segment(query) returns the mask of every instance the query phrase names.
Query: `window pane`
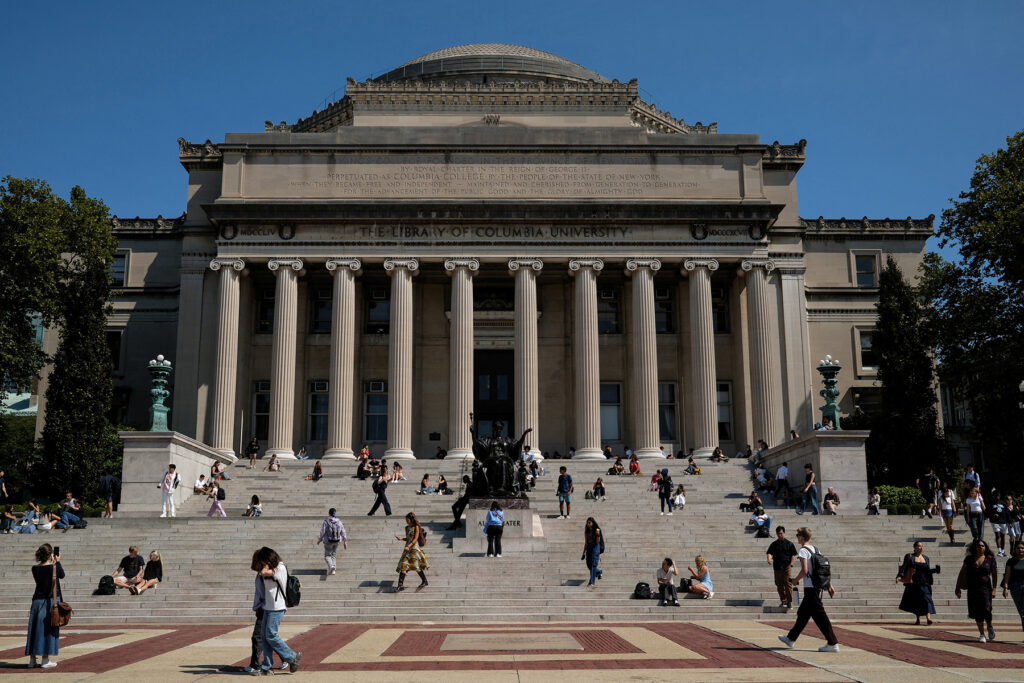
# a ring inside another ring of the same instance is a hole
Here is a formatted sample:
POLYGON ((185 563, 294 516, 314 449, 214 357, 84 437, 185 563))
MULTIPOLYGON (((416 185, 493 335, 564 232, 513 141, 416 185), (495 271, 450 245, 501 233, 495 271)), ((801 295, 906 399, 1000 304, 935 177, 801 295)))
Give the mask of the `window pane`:
POLYGON ((726 334, 730 333, 730 318, 728 292, 728 288, 724 286, 714 286, 711 288, 712 294, 712 304, 713 326, 715 334, 726 334))
POLYGON ((675 403, 675 385, 671 383, 659 383, 658 387, 659 403, 675 403))
POLYGON ((367 314, 366 333, 387 333, 389 329, 390 311, 390 301, 369 300, 367 304, 367 314))
POLYGON ((256 333, 273 333, 274 309, 274 299, 263 295, 259 300, 257 308, 256 333))
POLYGON ((326 415, 316 415, 311 418, 310 433, 310 440, 315 441, 327 441, 328 423, 328 419, 326 415))
POLYGON ((496 400, 508 400, 508 395, 509 377, 506 375, 498 375, 496 378, 496 400))
POLYGON ((877 367, 878 363, 877 355, 873 348, 873 333, 868 331, 862 331, 859 335, 860 340, 861 364, 863 368, 872 368, 877 367))
POLYGON ((491 379, 490 375, 478 375, 478 400, 490 400, 490 389, 491 379))
POLYGON ((606 441, 612 440, 614 441, 619 439, 619 405, 610 406, 602 405, 600 410, 601 422, 601 440, 606 441))
POLYGON ((371 414, 386 414, 387 408, 387 394, 376 393, 367 395, 367 412, 371 414))
POLYGON ((602 404, 606 404, 610 403, 617 404, 620 402, 619 396, 620 388, 618 384, 600 384, 600 400, 602 404))
POLYGON ((258 440, 265 440, 268 438, 269 428, 269 415, 257 415, 255 418, 255 435, 258 440))
POLYGON ((328 394, 320 393, 312 394, 311 401, 311 413, 316 414, 326 414, 328 411, 329 400, 328 399, 328 394))
POLYGON ((668 300, 655 301, 655 322, 656 332, 660 334, 670 334, 674 332, 674 319, 672 302, 668 300))
POLYGON ((332 306, 332 302, 328 301, 318 300, 313 302, 313 307, 311 325, 311 331, 315 333, 329 333, 331 330, 332 306))
POLYGON ((617 334, 621 332, 621 326, 619 320, 619 300, 598 299, 598 330, 600 334, 617 334))
POLYGON ((659 405, 659 438, 663 441, 674 441, 676 438, 676 408, 674 404, 659 405))
POLYGON ((270 395, 265 393, 256 394, 255 408, 255 412, 265 414, 269 413, 270 407, 270 395))
POLYGON ((123 253, 119 253, 114 255, 110 270, 110 276, 114 286, 123 286, 126 280, 125 275, 126 259, 127 255, 123 253))
POLYGON ((369 415, 367 418, 367 427, 365 440, 370 441, 385 441, 387 437, 387 415, 369 415))

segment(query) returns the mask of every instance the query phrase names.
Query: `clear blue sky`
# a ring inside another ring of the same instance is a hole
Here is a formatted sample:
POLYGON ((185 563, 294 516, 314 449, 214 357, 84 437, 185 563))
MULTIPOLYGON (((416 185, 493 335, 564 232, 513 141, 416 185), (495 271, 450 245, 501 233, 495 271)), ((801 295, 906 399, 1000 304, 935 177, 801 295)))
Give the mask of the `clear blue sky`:
POLYGON ((1005 145, 1005 138, 1024 127, 1024 2, 624 2, 620 0, 487 2, 244 2, 179 0, 173 3, 127 2, 6 3, 0 28, 0 55, 5 65, 0 103, 0 174, 44 178, 63 196, 77 183, 121 216, 177 216, 185 209, 186 175, 177 160, 177 139, 222 141, 226 132, 262 131, 265 120, 292 122, 309 114, 337 89, 339 98, 347 76, 362 80, 424 53, 452 45, 479 42, 523 44, 556 53, 613 79, 638 78, 644 99, 690 122, 718 121, 720 132, 759 133, 763 142, 808 140, 808 161, 798 176, 801 216, 894 217, 938 215, 968 183, 976 157, 1005 145))

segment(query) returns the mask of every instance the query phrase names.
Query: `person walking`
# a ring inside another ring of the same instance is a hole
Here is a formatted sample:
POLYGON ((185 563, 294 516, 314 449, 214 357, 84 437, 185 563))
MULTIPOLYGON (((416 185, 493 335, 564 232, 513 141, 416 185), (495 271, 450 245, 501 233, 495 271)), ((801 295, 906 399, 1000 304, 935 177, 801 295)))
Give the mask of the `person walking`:
POLYGON ((931 567, 929 557, 923 554, 923 544, 920 540, 913 544, 913 552, 905 555, 895 581, 904 585, 904 592, 899 606, 900 610, 914 614, 917 618, 915 625, 920 625, 920 617, 925 615, 927 626, 932 624, 931 615, 936 613, 932 597, 932 575, 935 570, 931 567))
POLYGON ((162 500, 163 504, 162 509, 161 518, 170 517, 175 517, 174 491, 180 483, 180 477, 175 473, 176 466, 173 464, 169 464, 168 469, 163 477, 162 482, 159 486, 162 492, 162 500))
POLYGON ((813 619, 820 632, 825 636, 827 645, 820 647, 819 652, 839 652, 838 641, 822 602, 822 592, 827 590, 830 596, 835 596, 835 589, 830 579, 826 585, 815 585, 813 559, 818 552, 815 546, 811 545, 812 532, 808 527, 802 527, 797 530, 797 539, 801 546, 798 552, 801 568, 798 574, 791 582, 794 587, 803 582, 804 596, 798 607, 796 622, 787 635, 780 635, 779 640, 792 649, 809 620, 813 619))
POLYGON ((1006 506, 998 490, 992 489, 991 498, 992 503, 989 509, 989 517, 993 533, 993 537, 997 548, 997 555, 1000 557, 1007 557, 1005 549, 1008 516, 1006 512, 1006 506))
POLYGON ((978 641, 983 643, 996 638, 992 622, 992 601, 995 596, 998 570, 997 561, 985 541, 977 537, 970 545, 962 567, 958 577, 955 592, 957 599, 961 598, 963 589, 967 590, 968 618, 975 620, 979 633, 978 641))
POLYGON ((259 444, 258 439, 254 436, 246 447, 245 453, 249 459, 249 469, 254 469, 256 460, 259 452, 259 444))
POLYGON ((495 556, 500 558, 502 554, 501 540, 504 526, 504 513, 501 507, 497 501, 492 501, 491 505, 486 517, 485 524, 485 532, 487 536, 487 557, 495 556))
POLYGON ((383 505, 386 517, 392 514, 390 503, 387 498, 386 493, 389 477, 386 465, 381 465, 376 476, 371 485, 373 491, 376 495, 375 502, 366 516, 373 516, 379 507, 383 505))
POLYGON ((453 523, 446 528, 448 530, 453 530, 461 527, 461 517, 465 509, 468 505, 471 493, 471 480, 469 475, 463 475, 462 480, 463 492, 451 506, 454 518, 453 523))
POLYGON ((261 627, 261 638, 263 657, 260 670, 254 673, 265 675, 272 675, 273 657, 274 652, 284 662, 288 663, 289 671, 293 673, 298 670, 302 653, 293 651, 278 634, 279 627, 287 608, 285 600, 285 586, 288 576, 286 567, 277 553, 269 547, 262 547, 257 553, 258 576, 263 580, 264 604, 264 614, 261 627))
POLYGON ((674 507, 673 494, 673 482, 667 468, 661 469, 661 477, 658 483, 658 493, 660 501, 661 515, 665 515, 665 508, 667 503, 668 509, 668 515, 672 516, 674 507))
POLYGON ((113 503, 117 486, 120 484, 117 479, 112 473, 107 473, 100 479, 99 490, 105 501, 105 509, 102 516, 105 518, 113 518, 113 503))
POLYGON ((593 517, 588 517, 585 524, 584 533, 585 544, 581 560, 585 560, 586 565, 590 572, 588 588, 595 589, 595 581, 602 579, 603 571, 599 569, 600 554, 604 552, 605 542, 600 527, 593 517))
POLYGON ((207 498, 212 501, 210 509, 206 515, 209 519, 216 511, 222 518, 227 516, 221 504, 222 497, 226 495, 222 491, 219 482, 214 481, 207 498))
POLYGON ((816 482, 816 476, 810 463, 804 464, 805 474, 805 483, 802 492, 802 499, 800 507, 797 511, 798 514, 803 514, 808 506, 810 506, 814 515, 820 514, 818 499, 818 492, 816 482))
POLYGON ((955 544, 955 536, 953 526, 953 520, 957 513, 957 506, 955 493, 948 485, 948 483, 943 483, 939 495, 939 503, 942 519, 951 544, 955 544))
POLYGON ((677 607, 680 606, 674 577, 678 577, 678 570, 672 558, 666 557, 663 561, 661 566, 656 572, 656 581, 659 591, 659 601, 658 606, 665 606, 670 604, 677 607))
POLYGON ((771 543, 766 552, 767 560, 773 567, 775 585, 780 598, 780 606, 788 610, 792 608, 793 594, 793 587, 791 583, 791 570, 798 554, 795 545, 785 537, 786 531, 783 526, 778 526, 775 531, 777 539, 771 543))
POLYGON ((336 509, 331 507, 328 512, 328 517, 323 521, 317 545, 324 543, 324 555, 327 566, 327 575, 334 575, 336 571, 336 554, 340 542, 347 551, 347 535, 343 523, 336 517, 336 509))
POLYGON ((55 553, 51 544, 43 544, 35 552, 36 565, 32 566, 31 571, 35 584, 29 617, 25 653, 30 657, 29 668, 54 668, 58 664, 49 658, 59 653, 59 626, 50 626, 50 616, 55 595, 58 601, 63 600, 59 581, 65 577, 60 555, 55 553), (41 656, 42 662, 37 661, 41 656))
MULTIPOLYGON (((264 613, 265 592, 263 579, 260 573, 262 566, 260 558, 260 551, 255 551, 252 556, 251 567, 255 574, 254 596, 252 609, 255 615, 255 621, 251 636, 251 654, 249 666, 244 669, 247 674, 259 675, 261 671, 260 663, 262 652, 262 628, 264 613)), ((271 670, 273 667, 273 655, 271 654, 271 670)))
POLYGON ((429 585, 425 573, 429 568, 426 556, 421 548, 425 543, 422 526, 413 512, 408 512, 406 518, 405 537, 396 536, 397 540, 404 541, 404 549, 396 570, 399 575, 396 591, 401 591, 405 589, 404 583, 406 575, 409 571, 414 571, 421 577, 421 583, 418 587, 423 588, 429 585))
POLYGON ((1002 583, 1002 594, 1005 599, 1009 594, 1012 598, 1021 620, 1022 630, 1024 630, 1024 542, 1018 541, 1014 546, 1011 558, 1006 562, 1002 583))
POLYGON ((984 526, 986 506, 980 492, 980 487, 974 486, 964 501, 965 514, 969 528, 971 532, 973 540, 981 540, 984 536, 984 526))
POLYGON ((574 490, 573 478, 568 474, 566 466, 562 466, 558 469, 560 473, 557 482, 556 492, 559 505, 559 514, 558 519, 570 519, 572 494, 574 490))

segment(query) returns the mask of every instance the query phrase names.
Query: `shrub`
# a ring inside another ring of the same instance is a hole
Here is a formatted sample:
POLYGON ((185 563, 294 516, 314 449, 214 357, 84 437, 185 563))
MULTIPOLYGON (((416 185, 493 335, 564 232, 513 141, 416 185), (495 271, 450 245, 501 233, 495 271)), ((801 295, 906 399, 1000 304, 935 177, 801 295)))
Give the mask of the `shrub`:
POLYGON ((911 506, 905 503, 901 503, 896 506, 897 514, 902 515, 911 515, 911 506))
MULTIPOLYGON (((911 511, 924 509, 927 505, 919 490, 915 487, 878 486, 877 489, 880 496, 882 508, 890 509, 902 505, 906 505, 911 511)), ((899 514, 910 514, 909 512, 905 513, 900 512, 899 514)))

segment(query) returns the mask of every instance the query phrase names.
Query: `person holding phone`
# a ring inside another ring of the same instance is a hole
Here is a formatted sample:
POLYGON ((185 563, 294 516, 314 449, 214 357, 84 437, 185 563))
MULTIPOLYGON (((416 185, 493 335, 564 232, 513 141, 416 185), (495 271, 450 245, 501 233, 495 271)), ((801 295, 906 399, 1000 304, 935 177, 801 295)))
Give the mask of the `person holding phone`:
POLYGON ((56 662, 50 660, 50 655, 57 655, 59 651, 59 627, 50 627, 50 614, 53 604, 53 596, 55 592, 58 600, 62 599, 60 580, 66 576, 60 561, 59 547, 54 549, 50 544, 43 544, 35 552, 36 564, 31 569, 35 584, 28 624, 25 654, 30 656, 29 668, 53 668, 57 666, 56 662), (38 657, 43 658, 40 664, 38 657))

